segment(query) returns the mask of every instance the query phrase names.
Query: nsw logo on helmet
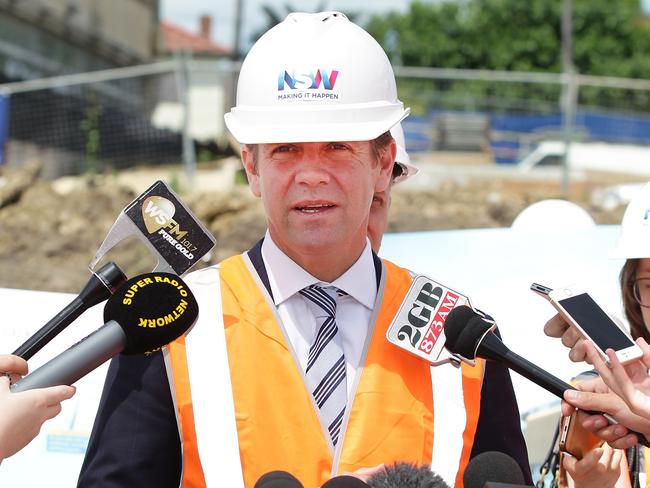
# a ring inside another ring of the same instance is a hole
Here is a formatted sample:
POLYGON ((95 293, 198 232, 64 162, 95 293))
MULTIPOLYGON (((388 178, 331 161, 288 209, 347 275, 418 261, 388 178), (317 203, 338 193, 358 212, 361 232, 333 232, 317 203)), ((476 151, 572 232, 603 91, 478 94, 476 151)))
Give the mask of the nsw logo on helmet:
POLYGON ((315 70, 308 70, 294 71, 282 70, 278 75, 278 100, 313 99, 324 99, 339 100, 339 94, 333 92, 339 71, 335 70, 328 71, 324 69, 317 69, 315 70))

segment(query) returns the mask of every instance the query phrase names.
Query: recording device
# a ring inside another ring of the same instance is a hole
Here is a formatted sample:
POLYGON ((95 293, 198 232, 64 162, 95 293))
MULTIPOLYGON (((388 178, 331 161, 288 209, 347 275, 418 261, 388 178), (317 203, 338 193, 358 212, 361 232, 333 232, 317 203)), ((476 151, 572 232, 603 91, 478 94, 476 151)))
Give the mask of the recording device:
POLYGON ((559 447, 560 451, 567 452, 578 459, 582 459, 585 454, 591 450, 602 445, 604 441, 582 427, 576 418, 578 412, 574 411, 570 416, 562 416, 560 422, 560 427, 559 447))
POLYGON ((642 356, 642 351, 635 343, 629 334, 618 326, 594 300, 591 296, 582 289, 569 286, 554 290, 536 283, 532 283, 531 290, 548 299, 561 316, 578 330, 582 336, 592 341, 600 355, 607 361, 606 349, 613 349, 621 363, 627 363, 642 356))
MULTIPOLYGON (((154 271, 166 271, 181 275, 190 269, 194 264, 214 247, 216 240, 182 202, 174 192, 162 181, 157 181, 123 210, 104 240, 89 266, 92 272, 94 267, 108 251, 121 241, 132 235, 136 236, 144 242, 158 261, 154 271)), ((127 278, 115 263, 109 262, 94 272, 80 293, 74 300, 12 353, 27 360, 40 350, 86 310, 108 298, 127 278)))
POLYGON ((179 277, 169 273, 158 272, 141 275, 130 279, 119 288, 108 300, 104 309, 104 325, 82 340, 11 386, 11 391, 16 392, 64 384, 69 385, 75 382, 120 352, 127 354, 142 354, 156 350, 174 340, 187 331, 195 322, 198 316, 198 304, 188 287, 179 277))
POLYGON ((479 357, 500 362, 550 392, 561 398, 567 389, 574 389, 571 385, 552 375, 508 349, 493 331, 497 328, 495 324, 487 322, 480 315, 470 308, 465 306, 459 306, 450 313, 444 325, 447 340, 446 347, 452 352, 468 359, 479 357))
MULTIPOLYGON (((447 340, 446 347, 453 353, 468 359, 478 357, 499 362, 562 399, 564 391, 577 389, 547 372, 508 349, 502 341, 494 334, 495 324, 487 322, 477 313, 467 306, 459 306, 450 313, 444 325, 447 340)), ((650 443, 644 435, 630 430, 630 433, 635 434, 643 446, 650 447, 650 443)), ((604 415, 612 423, 616 423, 610 416, 601 412, 586 411, 590 414, 604 415)))
POLYGON ((304 488, 301 482, 293 475, 285 471, 278 470, 267 473, 261 476, 255 484, 253 488, 304 488))
POLYGON ((40 350, 85 311, 109 298, 114 291, 128 279, 115 263, 109 262, 94 272, 77 297, 60 312, 13 352, 13 354, 27 360, 40 350))
POLYGON ((356 477, 347 475, 341 475, 330 479, 324 484, 323 484, 321 488, 368 488, 368 484, 356 477))
POLYGON ((463 482, 464 488, 483 488, 488 483, 503 483, 516 486, 526 486, 524 476, 518 463, 511 457, 504 453, 497 451, 486 451, 476 456, 470 460, 463 475, 463 482))
POLYGON ((430 466, 425 465, 419 466, 409 463, 398 463, 384 467, 386 472, 376 474, 370 477, 367 484, 372 488, 449 488, 449 485, 438 475, 431 471, 430 466))

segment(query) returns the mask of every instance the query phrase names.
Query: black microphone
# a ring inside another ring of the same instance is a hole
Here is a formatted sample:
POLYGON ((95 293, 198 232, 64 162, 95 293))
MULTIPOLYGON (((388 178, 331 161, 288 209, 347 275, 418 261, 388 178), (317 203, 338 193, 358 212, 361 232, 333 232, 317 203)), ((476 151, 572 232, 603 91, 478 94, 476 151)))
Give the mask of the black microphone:
POLYGON ((526 486, 524 476, 518 463, 511 457, 504 453, 496 451, 488 451, 480 454, 471 459, 467 466, 463 475, 463 482, 464 488, 483 488, 486 483, 504 483, 512 485, 526 486))
POLYGON ((431 470, 430 466, 424 465, 419 467, 413 464, 407 463, 398 463, 385 467, 385 472, 371 476, 367 483, 372 488, 449 488, 449 485, 438 475, 431 470))
POLYGON ((160 272, 141 275, 128 280, 109 298, 104 310, 105 325, 11 386, 11 391, 16 392, 64 384, 69 385, 75 382, 120 352, 127 354, 141 354, 155 350, 173 341, 187 331, 195 322, 198 316, 198 304, 188 287, 179 277, 173 274, 160 272))
POLYGON ((110 297, 114 291, 128 279, 115 263, 109 262, 94 272, 77 297, 60 312, 13 352, 13 354, 27 360, 40 350, 86 310, 110 297))
POLYGON ((301 482, 293 475, 285 471, 278 470, 267 473, 261 476, 255 484, 253 488, 304 488, 301 482))
MULTIPOLYGON (((573 386, 559 379, 508 349, 502 341, 492 332, 494 325, 485 321, 482 317, 467 306, 458 306, 450 312, 444 324, 444 328, 446 339, 445 347, 454 354, 458 354, 467 359, 473 359, 479 357, 499 362, 562 399, 565 390, 577 390, 573 386)), ((642 434, 629 429, 630 433, 636 435, 642 445, 650 448, 650 441, 642 434)), ((604 415, 611 424, 617 423, 614 419, 602 412, 586 411, 589 415, 604 415)))
POLYGON ((367 488, 370 486, 360 479, 356 477, 348 475, 340 475, 342 476, 337 476, 327 481, 321 488, 367 488))
POLYGON ((445 345, 450 352, 458 354, 467 359, 473 359, 479 357, 500 362, 543 388, 561 398, 566 390, 575 388, 508 349, 492 330, 494 325, 487 322, 469 307, 465 306, 458 306, 450 312, 444 324, 444 328, 446 339, 445 345))

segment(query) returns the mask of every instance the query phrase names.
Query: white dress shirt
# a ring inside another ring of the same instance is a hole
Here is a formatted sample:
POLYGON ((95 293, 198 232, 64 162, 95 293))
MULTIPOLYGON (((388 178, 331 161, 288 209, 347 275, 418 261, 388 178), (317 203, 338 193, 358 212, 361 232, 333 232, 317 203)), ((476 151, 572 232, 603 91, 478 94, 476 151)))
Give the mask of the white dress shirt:
POLYGON ((314 340, 317 332, 316 320, 305 298, 297 292, 313 284, 338 287, 349 295, 337 298, 336 320, 346 361, 346 377, 349 401, 367 336, 371 317, 377 294, 376 277, 370 242, 366 238, 366 245, 359 259, 342 275, 331 283, 322 282, 303 269, 278 248, 267 231, 261 251, 276 307, 286 334, 304 373, 310 346, 314 340))

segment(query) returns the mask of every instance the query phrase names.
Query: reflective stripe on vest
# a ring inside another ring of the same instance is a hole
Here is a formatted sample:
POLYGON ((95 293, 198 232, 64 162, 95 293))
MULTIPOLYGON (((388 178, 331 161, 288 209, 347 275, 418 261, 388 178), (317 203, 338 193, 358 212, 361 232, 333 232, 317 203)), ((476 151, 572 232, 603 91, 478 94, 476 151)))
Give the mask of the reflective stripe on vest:
POLYGON ((224 333, 219 274, 217 266, 193 272, 184 279, 200 304, 199 318, 190 332, 164 349, 165 362, 175 404, 182 449, 182 474, 180 486, 184 488, 194 488, 226 486, 230 488, 240 488, 244 487, 238 447, 237 432, 224 333), (200 459, 216 461, 202 463, 200 459), (190 393, 190 377, 193 387, 190 393))
MULTIPOLYGON (((347 412, 337 450, 331 453, 311 397, 304 385, 303 375, 284 333, 275 306, 246 256, 237 256, 224 261, 219 267, 223 313, 232 391, 222 385, 217 389, 210 379, 199 381, 190 362, 189 373, 194 399, 199 406, 199 389, 217 390, 218 402, 233 391, 238 439, 225 438, 217 427, 221 421, 212 423, 212 432, 204 432, 204 414, 214 419, 216 414, 201 404, 202 414, 195 408, 193 414, 199 435, 197 443, 193 426, 185 428, 184 423, 192 421, 192 415, 178 414, 179 430, 183 439, 183 479, 186 487, 203 486, 194 482, 204 475, 208 486, 213 486, 207 471, 222 471, 224 460, 202 449, 201 438, 213 444, 229 443, 230 452, 239 450, 245 486, 252 487, 262 474, 275 470, 284 470, 292 473, 308 488, 320 486, 335 474, 380 464, 404 461, 419 464, 429 464, 451 485, 462 486, 461 474, 468 461, 478 421, 483 363, 474 368, 463 365, 460 369, 449 364, 432 368, 425 362, 400 350, 386 341, 385 333, 412 281, 407 271, 386 261, 371 327, 354 386, 354 400, 347 412)), ((203 372, 218 367, 216 353, 197 355, 189 342, 199 327, 217 329, 218 322, 214 315, 207 316, 203 302, 199 296, 200 318, 187 338, 185 347, 180 340, 170 346, 169 365, 179 413, 192 402, 181 360, 186 355, 201 363, 203 372)))

